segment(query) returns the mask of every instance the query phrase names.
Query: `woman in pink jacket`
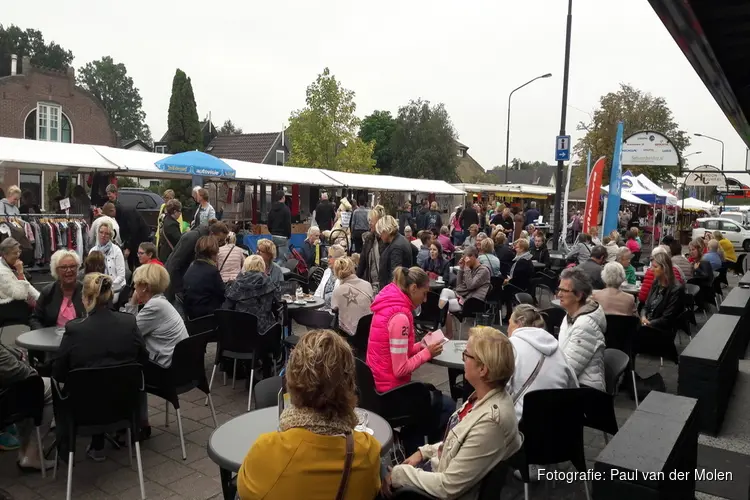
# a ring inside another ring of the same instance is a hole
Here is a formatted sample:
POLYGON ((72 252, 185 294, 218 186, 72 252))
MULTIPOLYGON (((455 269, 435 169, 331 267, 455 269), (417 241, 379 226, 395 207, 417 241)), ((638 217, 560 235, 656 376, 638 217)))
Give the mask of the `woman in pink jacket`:
MULTIPOLYGON (((442 345, 434 345, 427 347, 421 342, 415 342, 414 320, 412 311, 425 302, 429 289, 429 278, 425 271, 417 267, 396 267, 393 281, 381 290, 372 303, 373 318, 368 343, 366 362, 372 371, 377 392, 385 392, 410 382, 412 372, 420 366, 442 352, 442 345)), ((405 445, 413 451, 423 440, 424 435, 441 439, 443 430, 448 419, 455 409, 455 402, 430 385, 432 392, 432 406, 435 414, 440 413, 440 423, 437 429, 415 429, 406 436, 402 433, 405 445), (414 434, 414 445, 409 447, 410 438, 414 434)))

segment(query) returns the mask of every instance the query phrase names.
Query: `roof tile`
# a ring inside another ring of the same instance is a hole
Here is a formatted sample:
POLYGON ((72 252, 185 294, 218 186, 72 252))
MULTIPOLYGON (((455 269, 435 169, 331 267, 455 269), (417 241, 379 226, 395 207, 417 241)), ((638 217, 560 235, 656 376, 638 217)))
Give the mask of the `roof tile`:
POLYGON ((262 163, 269 151, 276 142, 280 133, 278 132, 270 133, 259 133, 232 135, 221 135, 214 138, 209 145, 206 152, 218 157, 258 163, 262 163))

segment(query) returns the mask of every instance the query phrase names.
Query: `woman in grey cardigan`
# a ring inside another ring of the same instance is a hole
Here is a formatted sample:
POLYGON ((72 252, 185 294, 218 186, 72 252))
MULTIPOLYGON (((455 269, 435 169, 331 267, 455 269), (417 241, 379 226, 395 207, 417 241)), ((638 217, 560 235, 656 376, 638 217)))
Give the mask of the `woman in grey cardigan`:
MULTIPOLYGON (((133 274, 133 292, 130 303, 125 307, 126 311, 136 315, 138 329, 144 339, 146 349, 151 362, 144 367, 144 375, 147 385, 152 377, 162 369, 169 368, 172 363, 172 358, 177 344, 188 337, 187 329, 180 315, 164 296, 165 291, 169 285, 169 274, 163 266, 156 264, 146 264, 138 267, 133 274), (140 305, 144 306, 138 311, 140 305)), ((143 396, 144 401, 141 407, 141 414, 142 438, 149 438, 151 429, 148 423, 148 407, 145 400, 146 396, 144 391, 143 396)))

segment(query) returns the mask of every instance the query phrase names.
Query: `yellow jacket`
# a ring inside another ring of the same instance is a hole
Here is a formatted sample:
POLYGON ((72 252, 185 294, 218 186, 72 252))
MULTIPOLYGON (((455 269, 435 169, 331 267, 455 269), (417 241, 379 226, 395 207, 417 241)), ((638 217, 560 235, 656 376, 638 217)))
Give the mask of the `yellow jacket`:
MULTIPOLYGON (((262 434, 250 449, 239 471, 237 478, 238 494, 242 500, 287 500, 294 499, 317 500, 334 500, 341 481, 346 453, 346 444, 344 436, 330 436, 316 434, 301 428, 293 428, 285 431, 262 434)), ((380 445, 375 438, 366 433, 352 432, 355 439, 354 457, 345 500, 373 500, 380 490, 380 445)))
POLYGON ((733 245, 731 241, 726 238, 723 238, 718 242, 724 254, 724 259, 733 262, 737 262, 737 256, 733 245))

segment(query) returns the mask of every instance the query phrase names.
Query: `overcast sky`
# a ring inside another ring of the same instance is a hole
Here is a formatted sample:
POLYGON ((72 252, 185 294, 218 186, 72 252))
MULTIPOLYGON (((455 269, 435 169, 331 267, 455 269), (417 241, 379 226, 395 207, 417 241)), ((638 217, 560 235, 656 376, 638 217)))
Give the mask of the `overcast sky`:
MULTIPOLYGON (((167 111, 175 67, 191 76, 200 118, 210 114, 217 127, 229 117, 246 132, 279 131, 293 110, 304 106, 305 89, 327 65, 346 87, 356 92, 357 114, 362 117, 376 109, 390 110, 395 115, 399 106, 416 97, 446 104, 460 139, 486 170, 504 162, 507 101, 510 90, 538 75, 551 72, 554 77, 536 82, 513 95, 510 157, 554 162, 554 139, 559 130, 567 1, 559 0, 382 0, 376 3, 350 0, 281 0, 253 1, 227 0, 170 2, 133 0, 113 8, 110 2, 95 0, 54 1, 4 2, 1 23, 42 30, 46 41, 54 40, 74 52, 76 69, 91 60, 108 55, 125 64, 141 93, 153 137, 158 140, 167 129, 167 111)), ((746 148, 646 0, 575 0, 567 128, 576 140, 575 125, 596 108, 599 97, 624 82, 666 99, 679 125, 690 133, 698 132, 725 140, 727 169, 743 169, 746 148)), ((688 152, 703 151, 690 159, 690 165, 720 164, 720 144, 694 137, 688 152)))

